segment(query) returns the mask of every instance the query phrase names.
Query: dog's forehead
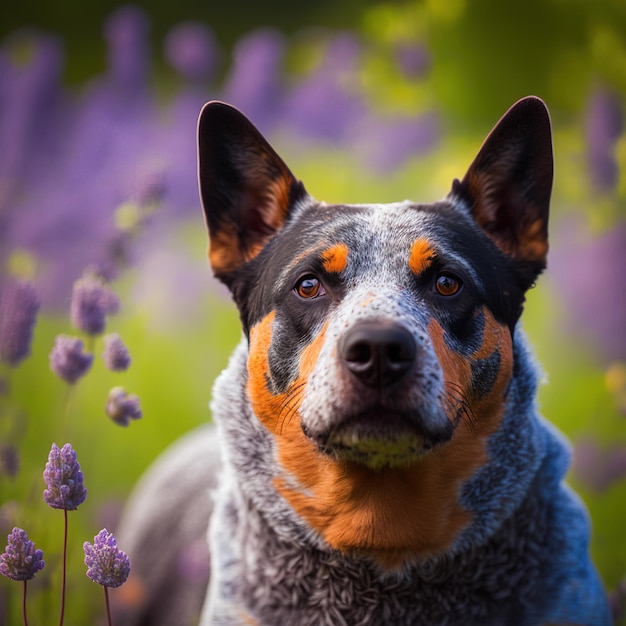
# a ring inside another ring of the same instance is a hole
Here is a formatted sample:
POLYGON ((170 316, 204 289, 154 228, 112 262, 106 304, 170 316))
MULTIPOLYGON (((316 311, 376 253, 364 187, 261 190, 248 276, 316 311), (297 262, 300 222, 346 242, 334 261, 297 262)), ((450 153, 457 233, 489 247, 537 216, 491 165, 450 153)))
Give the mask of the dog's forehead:
MULTIPOLYGON (((374 273, 411 270, 417 275, 435 255, 443 253, 449 258, 457 256, 456 249, 459 245, 458 228, 460 222, 465 222, 465 229, 472 222, 451 204, 445 201, 433 204, 418 204, 408 201, 384 204, 366 204, 332 205, 317 203, 303 207, 279 239, 275 254, 280 274, 286 277, 295 269, 306 271, 306 264, 318 260, 326 272, 344 272, 346 277, 354 275, 356 269, 363 280, 374 273)), ((465 266, 468 260, 466 254, 459 254, 459 258, 465 266)))
POLYGON ((309 224, 318 230, 318 234, 330 239, 343 237, 352 241, 354 250, 367 248, 373 238, 380 242, 391 241, 401 241, 426 230, 432 221, 432 205, 420 205, 407 201, 383 204, 337 204, 329 205, 322 203, 311 206, 299 216, 299 222, 309 224))

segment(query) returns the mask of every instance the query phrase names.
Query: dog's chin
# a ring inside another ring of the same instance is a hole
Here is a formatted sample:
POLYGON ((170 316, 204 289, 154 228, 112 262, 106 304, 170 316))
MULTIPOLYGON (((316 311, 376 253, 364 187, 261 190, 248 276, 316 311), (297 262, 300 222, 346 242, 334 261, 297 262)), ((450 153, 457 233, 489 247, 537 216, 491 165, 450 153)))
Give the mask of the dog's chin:
POLYGON ((379 409, 351 417, 336 426, 325 436, 315 438, 320 451, 336 460, 359 464, 375 471, 390 468, 406 467, 418 462, 431 452, 435 446, 448 439, 448 435, 431 436, 421 431, 408 416, 379 409))

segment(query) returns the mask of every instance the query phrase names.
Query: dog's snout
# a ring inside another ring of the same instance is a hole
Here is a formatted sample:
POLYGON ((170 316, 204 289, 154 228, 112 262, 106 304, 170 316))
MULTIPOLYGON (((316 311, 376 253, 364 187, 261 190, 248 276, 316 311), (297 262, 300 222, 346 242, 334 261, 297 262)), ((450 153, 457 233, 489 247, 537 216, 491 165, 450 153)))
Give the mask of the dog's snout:
POLYGON ((413 336, 403 327, 393 323, 383 324, 376 322, 361 322, 347 331, 340 340, 339 349, 341 359, 349 371, 359 380, 368 386, 381 388, 400 379, 411 367, 416 357, 416 345, 413 336))

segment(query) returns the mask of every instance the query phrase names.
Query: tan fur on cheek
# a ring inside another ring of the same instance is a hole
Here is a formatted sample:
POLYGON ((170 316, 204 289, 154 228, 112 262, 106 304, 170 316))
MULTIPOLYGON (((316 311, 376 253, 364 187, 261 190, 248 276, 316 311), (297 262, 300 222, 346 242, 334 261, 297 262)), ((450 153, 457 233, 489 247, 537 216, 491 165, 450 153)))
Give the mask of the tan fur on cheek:
POLYGON ((248 368, 249 374, 247 388, 249 398, 254 412, 267 429, 276 435, 282 435, 285 428, 296 428, 300 431, 299 407, 303 399, 306 382, 315 365, 324 341, 327 323, 309 345, 303 350, 299 360, 299 375, 283 393, 273 394, 269 387, 270 373, 268 355, 272 337, 272 329, 275 313, 271 312, 251 329, 248 368))
POLYGON ((503 324, 498 323, 486 307, 482 311, 485 317, 484 333, 481 344, 477 351, 466 359, 446 345, 443 328, 434 319, 429 326, 429 333, 444 375, 444 383, 452 399, 450 403, 452 409, 455 405, 454 399, 463 395, 466 402, 470 402, 472 391, 472 376, 471 365, 473 361, 490 357, 498 350, 500 354, 500 367, 493 386, 489 394, 470 404, 472 425, 477 434, 488 436, 494 432, 501 419, 505 391, 512 374, 513 363, 512 340, 508 328, 503 324))
POLYGON ((254 411, 260 421, 272 432, 276 425, 276 417, 280 409, 280 398, 272 394, 268 388, 269 367, 268 352, 272 337, 272 326, 275 315, 273 311, 250 329, 250 344, 248 362, 248 370, 249 374, 247 386, 248 394, 254 411))

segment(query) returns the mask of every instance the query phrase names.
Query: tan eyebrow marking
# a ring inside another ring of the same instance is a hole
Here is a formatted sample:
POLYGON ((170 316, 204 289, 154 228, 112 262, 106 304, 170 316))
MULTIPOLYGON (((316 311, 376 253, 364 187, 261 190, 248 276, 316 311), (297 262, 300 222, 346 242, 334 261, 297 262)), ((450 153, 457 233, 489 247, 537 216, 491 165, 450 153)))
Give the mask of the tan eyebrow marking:
POLYGON ((436 255, 436 254, 429 241, 424 238, 419 238, 413 242, 408 262, 409 267, 413 274, 418 275, 425 271, 432 263, 436 255))
POLYGON ((342 243, 339 243, 327 249, 321 255, 323 269, 329 273, 338 273, 344 271, 347 265, 347 261, 349 250, 346 244, 342 243))

